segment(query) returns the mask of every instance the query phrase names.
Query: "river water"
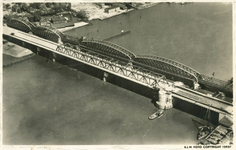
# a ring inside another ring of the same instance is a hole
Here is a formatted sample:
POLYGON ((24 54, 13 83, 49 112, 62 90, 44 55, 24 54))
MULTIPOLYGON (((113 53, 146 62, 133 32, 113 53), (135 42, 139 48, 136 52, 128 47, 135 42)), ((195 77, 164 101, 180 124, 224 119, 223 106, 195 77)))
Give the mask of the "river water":
MULTIPOLYGON (((3 69, 3 144, 25 145, 47 144, 87 145, 140 144, 180 144, 185 145, 192 144, 196 144, 197 129, 191 120, 194 119, 203 122, 202 120, 191 115, 174 108, 165 112, 164 117, 151 121, 147 118, 158 109, 151 103, 151 99, 109 83, 104 83, 102 80, 60 64, 55 62, 48 61, 44 58, 40 56, 35 56, 18 64, 3 69)), ((163 56, 183 63, 195 69, 204 74, 209 75, 214 72, 218 78, 226 80, 232 76, 232 27, 231 4, 211 4, 193 3, 186 6, 161 4, 144 10, 136 10, 129 13, 101 21, 92 21, 93 25, 80 28, 66 33, 80 36, 86 35, 89 37, 105 38, 115 34, 123 30, 131 30, 131 33, 110 41, 119 44, 137 54, 142 54, 163 56)), ((9 56, 4 56, 3 61, 8 61, 14 59, 9 56)))

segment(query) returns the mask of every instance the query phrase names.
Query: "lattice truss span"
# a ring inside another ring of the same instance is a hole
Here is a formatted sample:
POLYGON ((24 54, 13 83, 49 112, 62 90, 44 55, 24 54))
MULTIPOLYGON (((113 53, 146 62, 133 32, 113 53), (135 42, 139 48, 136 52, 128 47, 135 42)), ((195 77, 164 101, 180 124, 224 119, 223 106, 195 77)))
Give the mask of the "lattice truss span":
POLYGON ((45 38, 51 41, 53 41, 57 43, 59 38, 63 37, 64 35, 64 34, 55 28, 54 27, 46 26, 38 26, 32 30, 33 34, 34 34, 43 38, 45 38))
POLYGON ((108 41, 91 40, 85 40, 80 44, 87 47, 88 48, 92 48, 92 50, 96 51, 96 52, 104 54, 111 55, 115 57, 119 57, 120 58, 132 60, 134 57, 135 59, 135 54, 124 48, 113 43, 107 42, 108 41))
POLYGON ((26 21, 18 19, 12 18, 13 19, 9 19, 7 22, 7 26, 17 29, 18 29, 20 30, 28 33, 31 32, 34 27, 36 27, 34 24, 28 21, 26 21))
POLYGON ((156 85, 158 80, 165 79, 165 76, 162 75, 157 73, 146 70, 146 72, 142 71, 145 69, 140 69, 136 67, 134 67, 138 69, 133 69, 133 66, 129 66, 128 63, 126 66, 120 65, 116 62, 118 61, 110 61, 106 59, 99 57, 99 53, 98 55, 92 55, 88 53, 81 52, 68 47, 60 46, 58 46, 56 50, 59 54, 61 54, 89 65, 100 69, 105 71, 109 73, 117 75, 127 79, 135 81, 152 87, 156 85))
POLYGON ((148 69, 159 71, 165 72, 169 74, 176 75, 186 78, 191 79, 197 82, 198 82, 198 80, 201 76, 201 74, 195 70, 187 66, 180 63, 163 57, 151 56, 137 56, 134 60, 134 64, 140 65, 145 68, 148 69))

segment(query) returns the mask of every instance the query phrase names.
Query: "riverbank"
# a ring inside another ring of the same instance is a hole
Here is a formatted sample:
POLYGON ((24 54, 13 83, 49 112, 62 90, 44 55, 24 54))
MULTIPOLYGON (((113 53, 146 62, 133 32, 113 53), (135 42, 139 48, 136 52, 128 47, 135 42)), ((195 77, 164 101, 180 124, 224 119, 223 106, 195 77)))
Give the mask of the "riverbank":
POLYGON ((106 14, 105 9, 109 8, 109 6, 107 6, 101 3, 99 6, 93 3, 72 3, 71 5, 71 9, 76 10, 74 11, 79 11, 83 10, 86 11, 88 18, 89 21, 97 19, 101 20, 115 16, 121 14, 125 13, 129 11, 132 11, 130 10, 122 10, 119 8, 118 8, 115 10, 107 13, 106 14))
POLYGON ((72 3, 71 8, 76 11, 84 10, 87 12, 88 18, 89 21, 97 19, 102 20, 116 16, 122 14, 127 13, 134 10, 135 9, 143 9, 148 8, 154 6, 159 3, 153 3, 150 2, 146 3, 132 3, 131 7, 133 8, 129 9, 127 8, 123 9, 117 6, 112 9, 110 9, 111 11, 106 12, 105 10, 112 7, 106 5, 103 3, 83 3, 72 3))
POLYGON ((3 54, 13 56, 11 57, 15 57, 19 58, 32 54, 32 51, 31 51, 27 49, 17 45, 13 43, 9 42, 5 40, 3 40, 3 54))

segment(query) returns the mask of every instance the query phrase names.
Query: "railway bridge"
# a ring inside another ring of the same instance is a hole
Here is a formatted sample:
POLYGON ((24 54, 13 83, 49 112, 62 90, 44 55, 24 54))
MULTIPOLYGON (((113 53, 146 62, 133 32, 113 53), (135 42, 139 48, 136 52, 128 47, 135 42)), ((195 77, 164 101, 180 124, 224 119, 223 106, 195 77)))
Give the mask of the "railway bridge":
POLYGON ((35 34, 30 34, 24 31, 23 32, 9 27, 3 26, 3 38, 30 49, 35 53, 39 53, 42 51, 47 51, 53 54, 53 60, 56 61, 59 55, 85 64, 103 71, 104 73, 104 81, 111 74, 145 86, 152 89, 157 89, 169 95, 173 98, 177 98, 210 110, 219 114, 219 120, 225 117, 232 121, 233 109, 233 103, 201 92, 197 90, 203 81, 207 84, 208 81, 197 71, 185 65, 167 58, 152 56, 138 56, 126 49, 118 45, 106 41, 90 40, 82 40, 77 48, 68 47, 63 44, 63 38, 69 39, 62 33, 53 28, 47 27, 40 27, 41 30, 33 31, 35 34), (46 33, 42 31, 46 29, 46 33))

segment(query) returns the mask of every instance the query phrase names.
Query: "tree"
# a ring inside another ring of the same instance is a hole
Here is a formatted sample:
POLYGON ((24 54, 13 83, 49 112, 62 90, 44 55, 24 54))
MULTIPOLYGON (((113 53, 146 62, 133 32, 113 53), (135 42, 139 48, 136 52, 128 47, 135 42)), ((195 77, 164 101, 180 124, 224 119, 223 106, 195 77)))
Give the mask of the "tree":
POLYGON ((67 6, 67 10, 70 11, 71 9, 71 3, 68 3, 67 6))
POLYGON ((21 13, 22 11, 19 7, 17 10, 17 13, 21 13))
POLYGON ((84 20, 88 19, 88 17, 86 11, 82 10, 81 10, 77 12, 76 15, 77 17, 84 20))
POLYGON ((124 5, 128 8, 126 9, 130 9, 133 8, 132 3, 124 3, 124 5))
POLYGON ((52 8, 53 4, 52 6, 52 3, 45 3, 46 7, 48 8, 52 8))
POLYGON ((28 20, 31 22, 39 22, 41 19, 40 13, 38 12, 36 12, 31 15, 33 16, 28 17, 28 20))
POLYGON ((28 11, 28 7, 26 3, 22 3, 21 6, 21 11, 28 11))
POLYGON ((43 2, 41 5, 40 3, 39 9, 42 10, 47 10, 47 8, 45 4, 43 2))
POLYGON ((41 4, 42 3, 31 3, 30 6, 31 7, 35 9, 39 9, 41 4))
POLYGON ((10 15, 4 15, 3 19, 6 20, 8 20, 12 18, 12 16, 10 15))
POLYGON ((34 22, 37 22, 41 20, 41 17, 39 12, 36 12, 32 15, 34 15, 34 22))
POLYGON ((54 5, 53 10, 57 13, 58 11, 59 13, 61 9, 59 3, 54 3, 54 5))
POLYGON ((10 9, 10 4, 7 3, 6 5, 5 3, 5 7, 6 9, 10 9))
POLYGON ((16 10, 19 9, 19 6, 16 4, 12 6, 12 11, 14 12, 18 11, 16 10))

